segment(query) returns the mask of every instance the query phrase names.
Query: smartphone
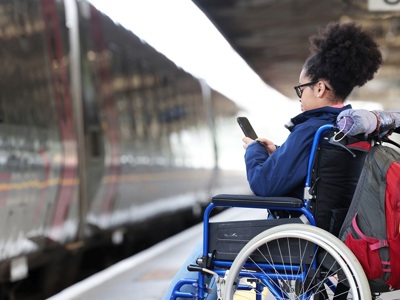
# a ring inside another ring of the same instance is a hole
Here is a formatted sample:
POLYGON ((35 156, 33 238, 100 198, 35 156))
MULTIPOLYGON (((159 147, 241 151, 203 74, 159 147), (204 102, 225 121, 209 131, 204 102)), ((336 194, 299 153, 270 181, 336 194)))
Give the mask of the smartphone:
POLYGON ((257 137, 257 135, 254 130, 248 119, 245 117, 239 117, 238 116, 237 121, 243 132, 245 136, 255 140, 257 137))

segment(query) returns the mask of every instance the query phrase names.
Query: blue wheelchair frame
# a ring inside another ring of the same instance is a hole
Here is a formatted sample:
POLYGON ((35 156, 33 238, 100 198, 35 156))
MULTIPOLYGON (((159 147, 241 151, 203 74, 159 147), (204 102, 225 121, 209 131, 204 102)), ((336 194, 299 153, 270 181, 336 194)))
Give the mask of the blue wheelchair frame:
MULTIPOLYGON (((309 158, 305 185, 304 198, 303 200, 297 198, 287 197, 264 197, 248 195, 237 195, 223 194, 214 196, 211 203, 207 207, 204 213, 203 224, 203 257, 211 259, 209 252, 209 232, 210 216, 213 209, 217 207, 234 207, 296 211, 301 212, 307 219, 310 225, 316 226, 316 222, 313 215, 309 209, 309 201, 311 197, 309 190, 311 186, 311 174, 315 156, 322 134, 327 131, 336 128, 331 123, 320 127, 315 134, 309 158)), ((205 275, 202 271, 202 267, 192 267, 192 271, 199 271, 198 279, 181 279, 175 286, 170 299, 172 300, 178 297, 190 299, 205 299, 208 295, 208 288, 206 285, 205 275), (181 292, 180 289, 186 285, 197 286, 197 293, 187 292, 181 292)), ((266 279, 264 274, 251 273, 253 277, 257 277, 264 285, 256 283, 256 289, 261 293, 266 285, 272 294, 282 299, 286 299, 282 292, 277 290, 275 286, 266 279)), ((212 271, 224 278, 227 269, 232 265, 231 261, 212 260, 212 264, 217 268, 212 271)), ((304 272, 296 275, 291 275, 284 279, 293 280, 300 279, 304 280, 305 277, 304 272)), ((287 267, 283 264, 274 266, 275 268, 284 270, 287 267)), ((327 283, 334 292, 335 287, 333 283, 327 283)), ((240 289, 251 289, 243 285, 240 289)), ((255 299, 261 299, 261 295, 257 295, 255 299)), ((278 279, 282 279, 281 275, 278 279)))

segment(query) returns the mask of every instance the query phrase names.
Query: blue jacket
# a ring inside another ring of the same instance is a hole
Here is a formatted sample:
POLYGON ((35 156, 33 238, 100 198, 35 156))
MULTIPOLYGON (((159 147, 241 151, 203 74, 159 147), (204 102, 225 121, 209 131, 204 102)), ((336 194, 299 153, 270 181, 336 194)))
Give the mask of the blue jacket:
POLYGON ((249 145, 245 153, 245 160, 248 182, 253 193, 260 196, 290 196, 302 199, 304 191, 304 186, 307 173, 308 160, 314 135, 318 128, 325 124, 334 124, 339 113, 344 110, 352 108, 350 104, 342 108, 336 108, 328 106, 304 112, 291 119, 292 126, 288 129, 291 131, 286 141, 270 156, 265 148, 262 144, 257 143, 253 143, 249 145))

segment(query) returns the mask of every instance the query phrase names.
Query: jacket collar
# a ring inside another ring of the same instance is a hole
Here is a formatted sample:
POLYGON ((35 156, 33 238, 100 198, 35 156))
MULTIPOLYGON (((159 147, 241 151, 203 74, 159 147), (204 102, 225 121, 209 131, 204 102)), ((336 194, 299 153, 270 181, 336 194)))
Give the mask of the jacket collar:
POLYGON ((352 108, 350 104, 340 108, 328 106, 326 106, 319 108, 307 111, 300 114, 291 119, 288 123, 285 124, 285 126, 288 130, 292 131, 295 126, 299 124, 303 123, 312 118, 325 119, 328 121, 326 122, 331 122, 332 119, 336 119, 336 117, 341 111, 352 108))

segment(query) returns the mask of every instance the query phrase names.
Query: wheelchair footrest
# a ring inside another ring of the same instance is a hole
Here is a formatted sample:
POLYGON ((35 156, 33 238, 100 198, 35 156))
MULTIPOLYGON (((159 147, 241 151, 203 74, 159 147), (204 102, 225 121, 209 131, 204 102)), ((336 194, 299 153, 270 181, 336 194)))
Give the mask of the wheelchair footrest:
MULTIPOLYGON (((215 260, 222 260, 233 261, 242 248, 254 237, 258 234, 266 230, 275 226, 291 223, 304 223, 298 218, 290 218, 286 219, 268 219, 243 221, 221 222, 214 222, 209 224, 210 228, 209 235, 209 253, 215 251, 215 260)), ((304 258, 304 250, 312 254, 313 252, 313 247, 307 247, 308 249, 303 248, 302 253, 296 253, 296 250, 288 251, 287 245, 276 245, 276 248, 272 243, 272 248, 280 249, 286 248, 288 253, 276 253, 277 257, 279 258, 283 257, 285 261, 293 263, 297 261, 300 262, 304 258)), ((268 249, 268 253, 270 253, 272 249, 268 249)), ((287 243, 291 243, 289 238, 287 243)), ((274 252, 271 256, 275 256, 274 252)), ((296 249, 299 249, 298 244, 296 249)))

